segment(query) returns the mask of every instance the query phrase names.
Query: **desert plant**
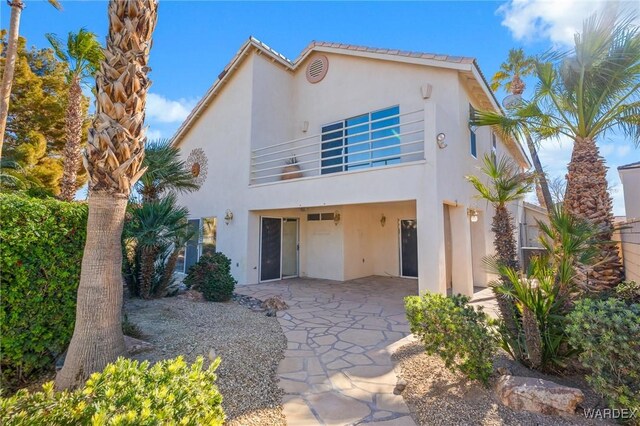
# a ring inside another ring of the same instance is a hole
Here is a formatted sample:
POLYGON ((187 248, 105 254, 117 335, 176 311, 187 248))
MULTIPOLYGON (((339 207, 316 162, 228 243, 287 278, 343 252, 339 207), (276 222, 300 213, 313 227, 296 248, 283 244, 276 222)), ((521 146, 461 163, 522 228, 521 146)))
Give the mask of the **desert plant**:
POLYGON ((640 284, 635 281, 625 281, 617 285, 614 290, 615 292, 615 296, 621 299, 631 303, 640 303, 640 284))
POLYGON ((80 273, 80 262, 86 237, 87 205, 79 203, 67 203, 52 199, 40 200, 14 194, 0 194, 0 300, 0 383, 3 388, 12 387, 22 379, 27 379, 35 373, 52 365, 54 358, 64 350, 71 337, 75 317, 76 295, 80 273))
POLYGON ((151 366, 148 361, 142 362, 121 358, 112 364, 108 364, 102 372, 92 374, 83 388, 72 391, 55 392, 52 382, 45 384, 42 391, 33 393, 23 390, 18 391, 14 396, 0 399, 0 415, 5 426, 32 425, 166 425, 173 424, 196 425, 222 425, 225 417, 221 404, 222 398, 215 384, 216 378, 215 372, 220 362, 219 358, 203 370, 203 358, 199 357, 191 366, 187 365, 182 357, 169 360, 163 360, 151 366))
POLYGON ((225 254, 219 253, 205 254, 200 257, 199 261, 190 268, 184 282, 187 286, 200 291, 206 300, 218 302, 228 301, 232 297, 234 288, 237 282, 230 273, 230 267, 231 261, 225 254))
POLYGON ((127 314, 124 314, 122 321, 122 330, 124 335, 127 336, 139 339, 143 337, 143 334, 139 327, 134 323, 130 321, 127 314))
MULTIPOLYGON (((492 230, 494 234, 494 246, 496 254, 494 260, 496 264, 513 268, 517 268, 517 244, 515 239, 513 218, 507 207, 508 203, 522 199, 532 186, 534 175, 521 170, 516 163, 507 156, 503 156, 499 159, 495 159, 488 155, 484 155, 483 164, 480 170, 487 180, 486 184, 482 178, 475 176, 467 176, 466 178, 474 187, 479 194, 479 197, 491 203, 495 209, 492 224, 492 230)), ((519 334, 516 315, 512 301, 502 294, 494 291, 500 312, 506 328, 514 339, 519 334)), ((503 284, 508 286, 510 282, 507 277, 502 277, 503 284)))
POLYGON ((576 270, 578 264, 589 264, 598 251, 596 236, 597 230, 587 222, 574 218, 556 204, 548 223, 537 222, 542 232, 540 241, 545 250, 544 254, 533 258, 528 271, 524 275, 511 267, 500 265, 492 266, 502 277, 506 277, 509 282, 506 286, 503 281, 494 284, 496 291, 513 301, 518 311, 518 334, 514 335, 503 326, 500 330, 501 342, 504 349, 516 359, 530 368, 548 370, 564 368, 566 359, 575 352, 568 344, 565 332, 566 316, 570 311, 570 302, 576 291, 576 270))
POLYGON ((604 396, 612 408, 627 408, 640 413, 640 304, 628 304, 616 298, 604 300, 583 299, 577 302, 573 311, 568 317, 569 323, 566 329, 571 344, 580 349, 579 361, 591 371, 587 376, 587 380, 595 390, 604 396))
POLYGON ((143 203, 146 202, 156 201, 163 195, 168 192, 190 192, 200 189, 193 174, 184 161, 180 159, 180 152, 179 148, 172 146, 170 140, 160 139, 148 143, 145 149, 145 157, 143 161, 143 166, 147 169, 136 185, 136 189, 142 196, 143 203))
POLYGON ((476 379, 486 384, 493 370, 493 358, 496 348, 495 339, 488 325, 488 319, 485 313, 468 304, 469 298, 462 295, 457 295, 450 298, 437 294, 426 293, 422 296, 409 296, 405 298, 406 315, 409 322, 412 333, 419 337, 429 355, 438 355, 450 370, 458 370, 471 379, 476 379))
POLYGON ((125 253, 123 265, 125 279, 132 295, 147 299, 165 296, 167 288, 170 284, 173 276, 173 270, 167 262, 175 252, 193 235, 193 231, 188 224, 188 212, 186 208, 177 206, 175 194, 169 194, 158 200, 146 202, 139 205, 131 205, 129 209, 130 214, 125 226, 123 234, 125 253))

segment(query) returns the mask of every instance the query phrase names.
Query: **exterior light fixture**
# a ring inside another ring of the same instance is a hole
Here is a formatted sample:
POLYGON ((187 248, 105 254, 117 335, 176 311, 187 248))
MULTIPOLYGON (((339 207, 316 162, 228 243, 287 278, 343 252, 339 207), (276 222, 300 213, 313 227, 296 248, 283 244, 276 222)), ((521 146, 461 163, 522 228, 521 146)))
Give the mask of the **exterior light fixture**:
POLYGON ((339 211, 335 211, 334 214, 334 224, 337 226, 339 223, 341 219, 340 213, 339 211))
POLYGON ((478 211, 475 209, 468 209, 468 214, 470 217, 470 221, 474 223, 478 221, 478 211))
POLYGON ((302 132, 306 133, 308 130, 309 126, 309 122, 307 121, 303 121, 302 126, 302 132))
POLYGON ((446 148, 447 146, 446 142, 445 144, 446 134, 444 133, 438 133, 436 137, 436 141, 439 148, 442 149, 446 148))
POLYGON ((227 209, 225 213, 225 218, 224 216, 225 224, 228 225, 233 219, 233 213, 231 210, 227 209))
POLYGON ((381 214, 380 222, 382 227, 384 227, 386 223, 386 217, 383 212, 382 216, 381 214))

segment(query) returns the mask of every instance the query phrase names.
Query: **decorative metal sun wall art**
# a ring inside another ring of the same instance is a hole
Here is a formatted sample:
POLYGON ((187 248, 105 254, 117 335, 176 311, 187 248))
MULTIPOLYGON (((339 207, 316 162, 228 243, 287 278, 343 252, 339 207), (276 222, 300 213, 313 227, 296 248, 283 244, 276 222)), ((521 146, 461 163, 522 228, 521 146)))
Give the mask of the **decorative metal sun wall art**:
POLYGON ((201 186, 204 182, 206 180, 208 168, 208 160, 202 148, 194 148, 190 153, 187 158, 186 163, 187 168, 190 170, 194 178, 195 183, 201 186))

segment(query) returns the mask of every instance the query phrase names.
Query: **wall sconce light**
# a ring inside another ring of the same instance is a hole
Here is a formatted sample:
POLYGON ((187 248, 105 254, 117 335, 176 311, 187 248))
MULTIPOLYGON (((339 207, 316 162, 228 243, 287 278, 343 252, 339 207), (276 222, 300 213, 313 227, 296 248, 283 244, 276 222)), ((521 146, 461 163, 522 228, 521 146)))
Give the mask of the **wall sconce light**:
POLYGON ((478 221, 478 211, 475 209, 468 209, 468 214, 470 217, 470 221, 474 223, 478 221))
POLYGON ((380 223, 383 228, 384 227, 386 223, 386 217, 383 212, 382 216, 381 214, 380 223))
POLYGON ((225 224, 228 225, 233 219, 233 213, 231 210, 227 209, 225 213, 225 218, 224 216, 225 224))
POLYGON ((339 223, 341 219, 341 216, 339 211, 335 211, 334 214, 334 224, 337 226, 339 223))
POLYGON ((308 130, 309 126, 309 122, 307 121, 303 121, 302 126, 302 132, 306 133, 308 130))
POLYGON ((421 92, 423 99, 428 99, 431 97, 432 89, 432 85, 428 83, 426 84, 421 86, 421 92))
POLYGON ((445 144, 446 134, 444 133, 438 133, 436 137, 436 141, 439 148, 442 149, 446 148, 447 146, 446 142, 445 144))

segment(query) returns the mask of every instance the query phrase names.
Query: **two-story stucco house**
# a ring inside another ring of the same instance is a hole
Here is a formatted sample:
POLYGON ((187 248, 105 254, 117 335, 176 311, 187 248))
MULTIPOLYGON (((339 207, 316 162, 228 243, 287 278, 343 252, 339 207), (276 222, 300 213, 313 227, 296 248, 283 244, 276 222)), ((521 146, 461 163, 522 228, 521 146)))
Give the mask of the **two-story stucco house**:
MULTIPOLYGON (((372 275, 417 277, 420 291, 472 293, 474 285, 486 285, 488 278, 481 259, 492 251, 491 212, 485 201, 479 200, 464 176, 477 173, 485 153, 508 154, 525 169, 529 164, 521 147, 512 141, 502 141, 488 128, 470 129, 468 121, 471 108, 500 109, 474 59, 313 41, 293 62, 254 38, 249 38, 176 133, 173 139, 202 183, 200 191, 180 196, 180 202, 188 207, 196 225, 202 225, 202 236, 187 245, 183 269, 195 262, 201 252, 214 248, 232 258, 232 272, 241 285, 298 276, 342 281, 372 275)), ((522 206, 513 206, 515 216, 522 206)))

